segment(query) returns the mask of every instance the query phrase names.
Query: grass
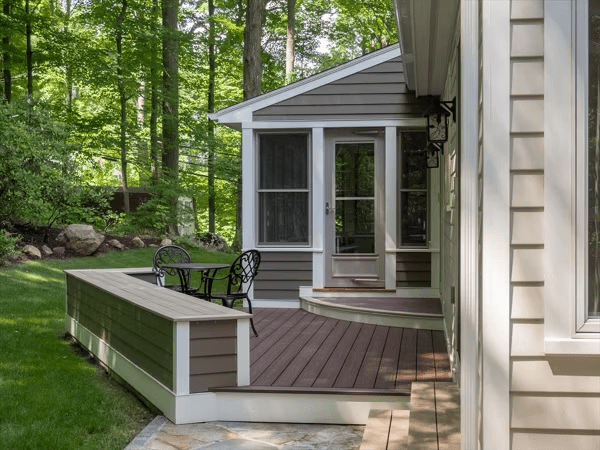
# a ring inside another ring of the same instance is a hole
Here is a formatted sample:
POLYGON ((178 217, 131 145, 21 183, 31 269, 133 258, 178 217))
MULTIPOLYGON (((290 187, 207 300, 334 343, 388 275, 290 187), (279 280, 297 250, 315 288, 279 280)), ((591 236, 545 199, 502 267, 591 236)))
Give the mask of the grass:
MULTIPOLYGON (((149 267, 155 249, 147 248, 92 257, 58 261, 33 261, 0 269, 0 440, 2 449, 123 449, 154 416, 143 404, 109 377, 64 338, 65 308, 65 277, 63 271, 69 269, 133 267, 149 267)), ((231 263, 234 255, 213 253, 200 250, 191 250, 192 260, 231 263)))

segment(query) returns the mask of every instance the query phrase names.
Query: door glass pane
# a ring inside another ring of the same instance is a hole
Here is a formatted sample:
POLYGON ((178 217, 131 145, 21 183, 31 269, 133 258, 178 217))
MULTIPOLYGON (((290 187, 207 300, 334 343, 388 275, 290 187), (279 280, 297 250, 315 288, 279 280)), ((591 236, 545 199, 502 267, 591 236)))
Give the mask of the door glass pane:
POLYGON ((402 246, 427 246, 427 232, 427 192, 411 192, 401 192, 401 203, 402 207, 401 216, 401 241, 402 246))
POLYGON ((272 243, 308 243, 308 192, 261 192, 259 195, 259 241, 261 244, 272 243))
POLYGON ((374 228, 374 200, 338 200, 336 202, 336 253, 375 253, 374 228))
POLYGON ((375 193, 374 174, 375 166, 374 143, 343 143, 336 145, 336 159, 335 163, 336 199, 335 203, 336 213, 336 253, 375 253, 375 193))
POLYGON ((597 132, 600 128, 600 36, 600 0, 589 1, 590 20, 589 27, 590 32, 589 41, 589 87, 588 142, 589 168, 588 179, 589 207, 588 238, 589 246, 588 259, 589 257, 588 317, 600 318, 600 137, 597 132))
POLYGON ((374 145, 371 143, 360 143, 356 144, 336 144, 336 197, 374 197, 374 145))

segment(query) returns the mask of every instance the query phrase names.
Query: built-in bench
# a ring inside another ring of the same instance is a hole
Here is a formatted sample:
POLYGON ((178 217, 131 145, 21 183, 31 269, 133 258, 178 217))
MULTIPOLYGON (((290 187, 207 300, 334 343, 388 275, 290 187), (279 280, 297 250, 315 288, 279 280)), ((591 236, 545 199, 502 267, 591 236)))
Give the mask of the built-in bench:
POLYGON ((249 314, 159 287, 151 268, 135 269, 73 270, 66 271, 67 296, 66 301, 66 330, 104 364, 151 402, 175 423, 200 422, 207 413, 194 407, 194 398, 207 393, 210 388, 226 386, 244 386, 250 383, 250 351, 249 314))

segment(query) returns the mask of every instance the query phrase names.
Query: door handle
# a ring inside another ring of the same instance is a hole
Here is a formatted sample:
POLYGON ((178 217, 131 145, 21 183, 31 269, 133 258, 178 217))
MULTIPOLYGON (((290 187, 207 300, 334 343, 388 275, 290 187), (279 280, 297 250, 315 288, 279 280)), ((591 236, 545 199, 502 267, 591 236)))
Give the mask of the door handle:
POLYGON ((335 212, 335 208, 330 207, 329 202, 326 202, 325 207, 325 211, 327 216, 328 215, 335 212))

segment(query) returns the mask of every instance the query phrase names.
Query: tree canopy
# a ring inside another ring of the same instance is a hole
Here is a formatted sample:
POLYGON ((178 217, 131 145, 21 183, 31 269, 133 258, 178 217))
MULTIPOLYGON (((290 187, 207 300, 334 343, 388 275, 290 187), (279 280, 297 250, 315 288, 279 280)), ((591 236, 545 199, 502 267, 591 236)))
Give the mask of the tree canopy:
POLYGON ((25 220, 46 224, 79 219, 123 228, 148 227, 165 233, 175 222, 172 198, 185 197, 192 199, 199 232, 212 227, 230 241, 235 234, 237 194, 240 169, 240 135, 234 131, 208 122, 207 113, 241 101, 244 97, 244 43, 249 7, 254 3, 264 8, 263 18, 256 25, 260 29, 258 93, 263 93, 397 41, 392 0, 374 0, 368 3, 345 0, 201 0, 195 1, 151 0, 89 1, 73 0, 3 0, 0 15, 1 52, 0 161, 0 220, 25 220), (153 194, 153 199, 135 213, 106 216, 104 193, 99 187, 144 187, 153 194), (286 52, 290 52, 289 18, 293 20, 293 65, 286 68, 286 52))

